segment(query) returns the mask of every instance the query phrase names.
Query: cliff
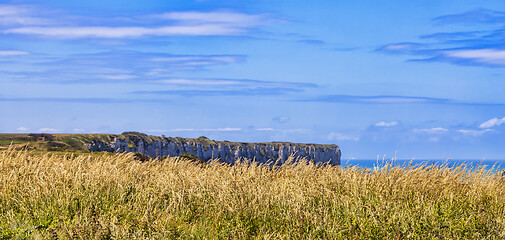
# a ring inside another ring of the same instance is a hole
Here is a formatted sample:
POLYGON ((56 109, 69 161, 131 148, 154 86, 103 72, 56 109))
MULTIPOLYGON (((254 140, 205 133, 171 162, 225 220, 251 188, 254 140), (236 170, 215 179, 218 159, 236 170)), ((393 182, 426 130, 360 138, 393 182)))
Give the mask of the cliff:
POLYGON ((250 159, 262 163, 269 163, 273 162, 284 163, 292 155, 297 158, 305 158, 316 163, 328 163, 334 165, 340 165, 341 152, 337 145, 310 144, 289 143, 285 142, 257 143, 231 142, 227 141, 215 141, 205 137, 191 138, 149 136, 143 133, 131 132, 127 132, 120 134, 49 134, 45 133, 23 134, 0 134, 0 150, 7 148, 12 144, 14 148, 38 151, 83 152, 98 152, 102 151, 111 152, 137 152, 145 154, 153 158, 167 156, 179 156, 186 153, 195 155, 202 160, 219 159, 224 162, 232 163, 239 159, 250 159))
POLYGON ((127 132, 120 135, 108 135, 99 139, 88 139, 85 144, 88 150, 95 152, 99 151, 116 152, 137 152, 145 154, 151 157, 174 156, 179 156, 185 153, 193 154, 202 160, 219 159, 224 162, 232 163, 239 159, 252 159, 260 163, 275 162, 284 163, 291 155, 298 157, 305 158, 316 163, 328 163, 334 165, 340 165, 341 151, 337 145, 307 144, 300 144, 283 142, 261 143, 250 143, 219 141, 214 141, 204 137, 193 139, 149 136, 145 134, 133 132, 127 132))

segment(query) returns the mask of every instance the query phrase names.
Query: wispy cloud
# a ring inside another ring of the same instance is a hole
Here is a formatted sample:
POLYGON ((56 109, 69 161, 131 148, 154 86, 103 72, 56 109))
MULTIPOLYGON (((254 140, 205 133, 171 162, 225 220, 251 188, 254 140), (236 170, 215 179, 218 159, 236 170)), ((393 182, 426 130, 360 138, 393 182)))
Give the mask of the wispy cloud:
MULTIPOLYGON (((246 62, 246 56, 242 55, 181 55, 158 52, 124 51, 108 51, 86 54, 76 54, 61 58, 56 58, 37 60, 36 63, 30 63, 33 69, 46 69, 42 71, 8 71, 9 75, 16 76, 18 80, 51 82, 74 83, 86 83, 121 82, 128 81, 132 82, 173 83, 177 83, 176 79, 167 77, 175 72, 194 71, 200 71, 213 66, 241 63, 246 62)), ((13 52, 9 51, 4 53, 6 55, 23 54, 23 52, 13 52)), ((186 82, 191 81, 186 79, 186 82)))
POLYGON ((147 102, 160 101, 158 100, 134 99, 130 99, 108 98, 81 98, 77 97, 69 98, 60 97, 62 98, 44 97, 32 97, 22 98, 24 97, 16 98, 10 98, 0 97, 0 102, 44 102, 67 103, 90 103, 97 104, 116 103, 120 103, 143 102, 147 102))
POLYGON ((449 61, 454 61, 452 62, 460 61, 461 64, 480 64, 490 66, 505 66, 505 50, 497 49, 461 49, 457 50, 449 50, 441 51, 438 57, 440 59, 444 58, 449 61))
POLYGON ((274 129, 272 128, 259 128, 255 130, 259 131, 274 131, 274 129))
POLYGON ((374 126, 379 127, 393 127, 398 125, 400 123, 397 121, 392 121, 388 122, 384 121, 380 121, 382 122, 379 122, 375 124, 374 125, 374 126))
POLYGON ((498 126, 499 126, 505 123, 505 117, 504 117, 500 119, 498 118, 493 118, 479 125, 479 128, 492 128, 498 126))
POLYGON ((403 96, 391 96, 387 95, 375 96, 365 96, 343 95, 328 95, 309 99, 299 100, 297 101, 308 101, 331 102, 351 103, 368 104, 401 104, 424 103, 431 103, 436 104, 449 103, 452 101, 448 99, 436 98, 423 97, 403 96))
POLYGON ((243 55, 178 55, 159 52, 122 51, 111 51, 107 52, 101 52, 90 54, 82 54, 72 55, 62 60, 43 63, 43 65, 61 67, 65 66, 73 68, 87 68, 91 67, 101 69, 105 66, 110 66, 124 70, 131 69, 136 70, 140 69, 145 70, 155 70, 167 72, 176 71, 200 69, 207 66, 244 62, 246 57, 243 55))
POLYGON ((265 81, 245 79, 231 79, 209 78, 171 78, 152 81, 151 83, 161 84, 165 88, 170 88, 166 90, 147 90, 130 92, 133 94, 139 95, 174 96, 183 96, 187 97, 198 96, 253 96, 282 95, 304 92, 306 89, 319 87, 316 85, 311 83, 295 82, 283 82, 265 81))
POLYGON ((431 128, 417 129, 413 129, 413 132, 416 133, 434 134, 443 134, 448 132, 449 130, 445 128, 439 127, 434 127, 436 128, 431 128))
POLYGON ((46 128, 41 128, 36 132, 49 133, 53 133, 60 132, 60 130, 52 128, 50 128, 44 127, 46 128))
POLYGON ((210 86, 219 87, 227 86, 232 87, 250 87, 273 88, 314 88, 319 86, 311 83, 297 82, 284 82, 266 81, 246 79, 236 79, 214 78, 169 78, 167 79, 163 79, 152 81, 156 83, 167 85, 190 86, 203 86, 212 87, 210 86))
POLYGON ((224 63, 233 63, 237 62, 237 55, 184 55, 172 56, 174 55, 170 55, 166 56, 161 56, 152 58, 151 61, 158 62, 190 62, 194 64, 195 65, 200 65, 197 63, 212 61, 224 63))
POLYGON ((290 117, 286 116, 277 116, 279 117, 275 117, 272 119, 275 123, 276 122, 280 124, 284 124, 290 121, 290 117))
POLYGON ((505 12, 492 10, 488 9, 477 9, 469 11, 463 13, 440 16, 433 19, 436 23, 441 24, 445 24, 466 23, 464 24, 473 23, 483 23, 487 24, 490 23, 495 23, 502 24, 505 20, 505 12))
POLYGON ((231 85, 233 86, 238 85, 242 85, 248 81, 246 80, 224 79, 201 79, 181 78, 172 78, 168 79, 164 79, 152 81, 155 83, 170 85, 174 85, 195 86, 216 86, 231 85))
POLYGON ((29 129, 25 127, 19 127, 15 129, 18 131, 23 132, 25 132, 29 130, 29 129))
POLYGON ((349 135, 336 132, 333 132, 328 135, 327 140, 346 141, 359 141, 359 136, 349 135))
POLYGON ((13 26, 18 25, 43 25, 48 24, 52 22, 49 18, 37 17, 37 10, 33 6, 23 5, 14 5, 0 4, 0 26, 3 25, 13 26))
POLYGON ((115 75, 104 75, 100 76, 101 78, 109 80, 129 80, 138 78, 139 77, 135 75, 125 74, 119 74, 115 75))
POLYGON ((186 26, 171 26, 147 28, 148 27, 25 27, 8 29, 3 31, 3 33, 8 34, 37 35, 35 36, 58 38, 68 38, 72 39, 79 38, 135 38, 153 36, 218 36, 222 35, 227 36, 244 34, 247 32, 243 29, 230 26, 225 26, 214 24, 206 24, 208 25, 186 26))
POLYGON ((232 128, 226 127, 228 128, 224 128, 210 129, 202 129, 202 131, 214 131, 225 132, 236 131, 240 131, 243 129, 239 128, 232 128))
POLYGON ((249 14, 229 10, 207 11, 191 11, 169 12, 144 16, 130 16, 126 18, 119 16, 115 16, 99 21, 89 21, 89 17, 83 16, 66 16, 54 14, 50 18, 36 17, 36 12, 44 12, 44 9, 36 9, 11 5, 0 5, 0 24, 6 27, 0 31, 4 34, 11 34, 37 36, 41 37, 70 39, 89 38, 117 39, 151 37, 184 36, 227 36, 246 35, 258 30, 257 27, 281 21, 268 14, 249 14), (75 20, 69 22, 69 18, 75 20))
MULTIPOLYGON (((478 37, 482 35, 488 33, 485 31, 469 31, 465 32, 440 32, 431 34, 423 35, 419 38, 424 39, 431 39, 444 41, 448 41, 461 39, 478 37)), ((415 43, 412 44, 418 44, 419 46, 423 46, 423 44, 415 43)))
POLYGON ((385 45, 377 49, 377 51, 380 51, 391 54, 407 54, 414 53, 419 50, 423 48, 425 45, 420 43, 408 42, 402 42, 398 43, 393 43, 385 45))
POLYGON ((479 136, 484 135, 484 134, 489 132, 493 132, 495 130, 490 129, 478 130, 473 130, 461 129, 456 131, 465 135, 474 136, 479 136))
POLYGON ((296 128, 292 129, 281 129, 277 130, 280 131, 284 133, 306 133, 310 131, 311 131, 311 129, 303 128, 296 128))
POLYGON ((14 56, 27 55, 30 53, 23 51, 7 50, 0 50, 0 57, 5 56, 14 56))
POLYGON ((490 26, 491 30, 482 30, 481 26, 474 30, 451 32, 442 32, 424 35, 419 38, 429 40, 429 42, 403 42, 387 44, 377 49, 380 52, 392 54, 405 54, 417 57, 409 61, 436 62, 446 62, 459 65, 466 66, 505 67, 505 51, 502 44, 505 40, 504 29, 501 24, 505 21, 505 12, 483 9, 478 9, 460 14, 441 16, 434 19, 437 24, 452 24, 463 23, 468 26, 473 27, 470 23, 479 24, 486 24, 490 26))
POLYGON ((231 11, 229 10, 218 10, 220 11, 206 12, 193 11, 179 12, 169 12, 161 14, 156 15, 152 15, 152 17, 156 18, 179 21, 187 23, 200 24, 206 24, 210 23, 219 24, 226 24, 242 26, 255 26, 265 24, 269 22, 273 22, 272 18, 267 14, 249 14, 231 11))
POLYGON ((246 79, 233 79, 211 78, 163 78, 158 80, 146 81, 148 82, 162 85, 172 89, 162 90, 140 91, 131 92, 134 94, 150 95, 181 96, 189 97, 194 96, 242 96, 265 95, 281 95, 302 92, 306 89, 319 87, 316 85, 311 83, 295 82, 285 82, 265 81, 246 79))
POLYGON ((177 90, 143 91, 136 91, 131 93, 134 94, 152 95, 183 96, 188 97, 197 96, 256 96, 279 95, 284 95, 286 94, 303 92, 303 89, 291 88, 284 88, 276 87, 270 88, 259 87, 255 88, 247 88, 231 90, 177 90))
POLYGON ((422 58, 411 59, 408 61, 417 62, 446 62, 458 65, 467 66, 503 67, 505 67, 505 50, 497 48, 489 48, 481 46, 471 46, 473 47, 459 48, 431 49, 427 48, 421 49, 406 49, 396 50, 381 48, 378 50, 389 53, 397 53, 414 55, 419 56, 425 56, 422 58))
POLYGON ((242 131, 242 129, 241 128, 237 128, 227 127, 225 128, 215 128, 197 129, 190 128, 186 129, 181 128, 179 129, 161 130, 155 130, 158 132, 231 132, 242 131))

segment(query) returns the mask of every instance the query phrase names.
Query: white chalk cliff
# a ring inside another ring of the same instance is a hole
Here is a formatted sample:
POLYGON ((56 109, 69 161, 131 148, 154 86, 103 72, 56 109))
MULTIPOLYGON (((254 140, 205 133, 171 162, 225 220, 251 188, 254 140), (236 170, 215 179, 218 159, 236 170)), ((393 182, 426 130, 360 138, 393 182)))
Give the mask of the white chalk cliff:
POLYGON ((196 139, 191 139, 152 137, 144 134, 140 137, 126 135, 125 134, 119 135, 109 142, 95 140, 87 144, 87 148, 91 151, 126 152, 137 152, 148 155, 152 158, 166 156, 179 156, 185 153, 192 154, 203 160, 218 159, 224 162, 233 163, 237 160, 242 159, 250 159, 262 163, 270 163, 274 162, 283 163, 292 155, 296 158, 305 158, 316 163, 328 163, 332 165, 340 165, 341 151, 337 145, 307 144, 285 143, 278 142, 266 143, 235 143, 224 141, 213 141, 203 137, 196 139))

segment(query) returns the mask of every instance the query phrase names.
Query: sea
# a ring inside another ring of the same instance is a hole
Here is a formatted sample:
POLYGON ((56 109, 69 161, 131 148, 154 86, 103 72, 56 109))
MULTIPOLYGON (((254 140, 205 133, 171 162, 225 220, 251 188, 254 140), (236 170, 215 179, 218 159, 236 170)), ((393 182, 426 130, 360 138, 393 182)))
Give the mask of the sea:
POLYGON ((467 166, 467 168, 471 170, 471 169, 484 167, 486 170, 501 171, 505 170, 505 160, 471 159, 439 159, 437 160, 431 159, 368 159, 341 159, 341 167, 358 167, 370 169, 379 168, 387 164, 394 166, 424 165, 444 165, 448 167, 454 167, 459 166, 463 164, 467 166))

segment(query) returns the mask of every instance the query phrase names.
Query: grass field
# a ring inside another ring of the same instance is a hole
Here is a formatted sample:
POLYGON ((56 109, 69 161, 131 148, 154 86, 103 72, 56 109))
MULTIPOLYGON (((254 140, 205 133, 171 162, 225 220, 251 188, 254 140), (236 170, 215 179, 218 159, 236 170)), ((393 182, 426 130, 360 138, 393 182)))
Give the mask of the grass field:
POLYGON ((326 238, 350 239, 505 239, 505 180, 502 176, 483 169, 450 168, 442 166, 386 167, 372 171, 358 168, 320 167, 307 163, 295 163, 272 167, 248 163, 237 163, 232 166, 217 162, 197 163, 171 157, 163 161, 153 160, 143 162, 135 160, 132 154, 81 155, 61 154, 32 154, 26 151, 16 151, 11 148, 0 152, 0 239, 16 238, 21 239, 66 239, 70 238, 91 239, 158 239, 191 238, 302 239, 326 238))

